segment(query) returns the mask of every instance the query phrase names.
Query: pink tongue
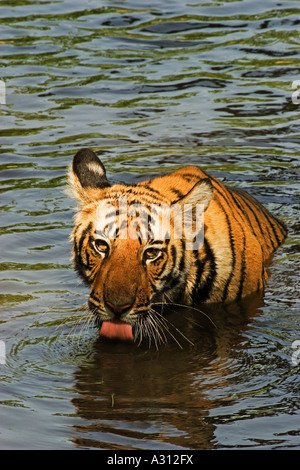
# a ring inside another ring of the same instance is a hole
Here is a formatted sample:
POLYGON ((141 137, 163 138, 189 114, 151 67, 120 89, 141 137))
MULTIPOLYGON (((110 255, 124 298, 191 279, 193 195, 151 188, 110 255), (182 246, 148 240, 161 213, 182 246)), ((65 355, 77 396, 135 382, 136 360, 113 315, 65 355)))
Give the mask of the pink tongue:
POLYGON ((133 341, 132 327, 130 324, 119 322, 108 321, 104 321, 102 324, 100 331, 100 336, 101 336, 112 339, 117 339, 122 340, 133 341))

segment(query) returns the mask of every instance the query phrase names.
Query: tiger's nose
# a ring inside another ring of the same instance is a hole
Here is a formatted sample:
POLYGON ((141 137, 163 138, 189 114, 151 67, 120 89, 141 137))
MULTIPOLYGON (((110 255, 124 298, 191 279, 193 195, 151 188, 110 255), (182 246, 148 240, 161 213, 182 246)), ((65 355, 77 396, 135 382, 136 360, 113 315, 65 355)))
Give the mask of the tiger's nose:
POLYGON ((118 305, 116 305, 108 301, 105 301, 105 305, 108 306, 109 310, 113 312, 116 316, 120 316, 128 311, 132 308, 132 304, 118 305))

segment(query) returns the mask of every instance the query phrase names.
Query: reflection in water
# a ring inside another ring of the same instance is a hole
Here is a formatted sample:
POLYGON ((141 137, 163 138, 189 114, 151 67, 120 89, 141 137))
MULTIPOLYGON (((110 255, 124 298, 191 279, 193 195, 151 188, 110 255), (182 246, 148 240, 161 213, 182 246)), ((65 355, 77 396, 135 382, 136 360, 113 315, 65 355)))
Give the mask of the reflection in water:
POLYGON ((185 308, 167 315, 174 327, 172 331, 182 348, 171 337, 168 344, 156 350, 143 345, 139 348, 132 344, 124 344, 109 342, 97 339, 93 346, 93 362, 80 367, 75 374, 75 386, 79 396, 72 400, 78 415, 86 421, 75 427, 74 443, 79 447, 92 447, 110 449, 146 448, 151 449, 159 448, 159 443, 164 443, 169 448, 182 448, 205 449, 214 448, 214 433, 215 425, 208 419, 209 413, 222 399, 212 399, 211 390, 215 394, 243 374, 243 368, 239 362, 239 356, 242 355, 243 332, 248 329, 249 323, 258 315, 263 302, 261 294, 253 296, 245 301, 221 307, 220 305, 205 307, 205 313, 209 318, 185 308), (185 340, 179 331, 192 342, 193 346, 185 340))

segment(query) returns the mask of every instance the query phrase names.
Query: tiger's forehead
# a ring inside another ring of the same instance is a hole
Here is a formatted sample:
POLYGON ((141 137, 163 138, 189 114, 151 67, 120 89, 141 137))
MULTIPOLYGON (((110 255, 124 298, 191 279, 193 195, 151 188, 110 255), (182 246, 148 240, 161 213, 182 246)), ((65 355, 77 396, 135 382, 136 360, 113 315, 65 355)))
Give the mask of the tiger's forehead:
POLYGON ((204 211, 204 207, 202 203, 195 206, 191 204, 180 205, 182 204, 159 203, 147 200, 145 201, 141 198, 137 199, 130 194, 131 197, 123 193, 114 198, 108 197, 99 201, 95 211, 94 225, 96 234, 101 237, 107 238, 111 240, 118 239, 158 240, 165 241, 171 239, 185 239, 187 249, 191 250, 198 249, 203 242, 204 232, 204 221, 203 217, 204 211))
POLYGON ((132 195, 122 194, 114 197, 107 197, 99 202, 95 212, 94 225, 97 233, 111 239, 118 238, 132 238, 151 239, 156 238, 167 239, 170 235, 170 223, 166 223, 170 218, 170 208, 169 204, 158 204, 152 201, 139 199, 138 200, 132 195))
POLYGON ((170 205, 171 201, 165 196, 144 182, 140 184, 125 185, 117 184, 111 187, 106 189, 105 201, 113 205, 118 205, 121 197, 126 197, 128 204, 135 204, 139 203, 148 206, 155 203, 158 204, 163 204, 170 205))

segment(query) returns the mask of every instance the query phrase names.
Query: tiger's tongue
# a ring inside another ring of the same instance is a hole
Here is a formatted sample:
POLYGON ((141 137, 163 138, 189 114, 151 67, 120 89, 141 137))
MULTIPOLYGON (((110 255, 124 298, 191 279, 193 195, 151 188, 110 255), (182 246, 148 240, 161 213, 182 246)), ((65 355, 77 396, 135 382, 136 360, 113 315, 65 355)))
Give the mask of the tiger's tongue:
POLYGON ((100 336, 101 336, 112 339, 116 339, 126 341, 133 341, 132 326, 129 324, 121 322, 108 321, 104 321, 102 324, 100 331, 100 336))

